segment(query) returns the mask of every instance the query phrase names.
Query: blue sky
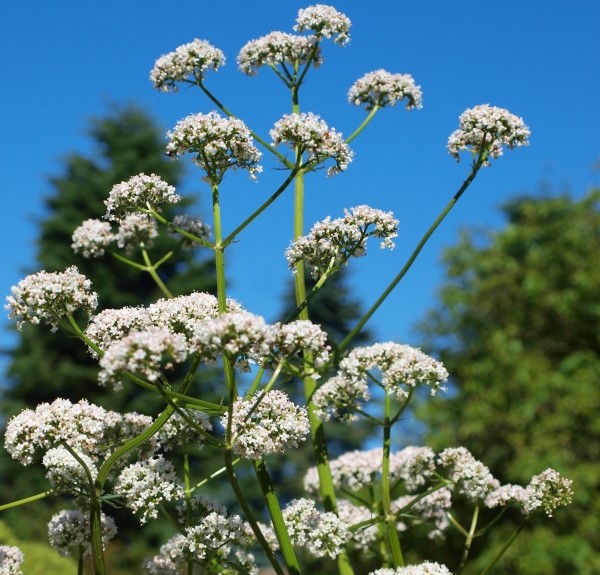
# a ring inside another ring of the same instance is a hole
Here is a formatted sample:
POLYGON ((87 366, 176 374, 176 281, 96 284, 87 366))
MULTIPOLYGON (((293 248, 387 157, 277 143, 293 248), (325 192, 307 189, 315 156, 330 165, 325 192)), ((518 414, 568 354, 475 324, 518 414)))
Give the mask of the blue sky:
MULTIPOLYGON (((557 1, 450 2, 427 0, 419 2, 341 0, 332 4, 352 19, 351 43, 345 48, 325 43, 323 67, 311 72, 301 94, 301 109, 319 114, 347 136, 363 120, 365 112, 346 103, 346 91, 359 76, 378 68, 412 75, 423 90, 424 109, 408 112, 402 107, 382 110, 352 147, 357 156, 346 173, 328 180, 322 171, 307 177, 307 227, 326 216, 341 217, 344 208, 364 204, 394 212, 401 224, 395 252, 381 251, 372 243, 367 257, 352 264, 351 286, 367 307, 395 275, 433 219, 437 216, 468 173, 468 158, 457 165, 445 149, 448 136, 457 126, 458 116, 467 108, 484 103, 504 107, 523 118, 532 130, 530 147, 510 152, 482 172, 428 245, 408 276, 370 324, 380 339, 416 343, 410 328, 435 301, 435 291, 442 278, 439 260, 442 249, 456 241, 460 227, 494 228, 503 225, 497 207, 515 195, 548 189, 554 193, 568 190, 578 197, 600 182, 599 172, 592 167, 600 158, 600 89, 598 35, 600 28, 600 4, 597 0, 557 1)), ((187 114, 211 111, 212 104, 197 89, 168 94, 155 92, 147 78, 156 58, 195 38, 206 39, 226 52, 227 65, 206 80, 213 92, 256 131, 265 134, 276 120, 290 111, 289 97, 281 83, 265 69, 252 79, 237 71, 234 59, 245 42, 274 30, 291 31, 297 11, 309 3, 271 0, 209 2, 181 0, 174 4, 152 0, 107 0, 95 3, 60 0, 51 2, 4 2, 0 8, 0 51, 4 76, 0 117, 5 136, 1 139, 3 220, 0 230, 3 253, 0 275, 0 293, 5 294, 26 272, 37 269, 33 254, 37 220, 44 217, 42 197, 50 192, 48 178, 61 173, 61 159, 71 152, 92 153, 86 131, 90 117, 105 115, 112 104, 137 103, 154 116, 165 131, 187 114)), ((289 274, 283 254, 291 236, 290 193, 257 225, 250 228, 228 254, 232 292, 248 309, 272 319, 279 310, 278 302, 289 274)), ((230 230, 274 191, 282 176, 273 160, 266 158, 259 184, 252 183, 244 174, 229 175, 222 187, 225 228, 230 230)), ((183 192, 201 191, 200 210, 208 215, 208 191, 198 180, 200 174, 190 167, 183 192)), ((11 343, 13 336, 7 331, 0 332, 0 347, 11 343)))

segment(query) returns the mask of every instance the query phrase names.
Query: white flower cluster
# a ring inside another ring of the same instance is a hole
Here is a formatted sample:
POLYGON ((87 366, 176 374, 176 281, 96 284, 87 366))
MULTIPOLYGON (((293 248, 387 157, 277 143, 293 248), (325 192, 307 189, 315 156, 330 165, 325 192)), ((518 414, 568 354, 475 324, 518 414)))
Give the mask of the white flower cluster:
POLYGON ((533 477, 530 483, 525 489, 523 511, 528 514, 542 507, 547 515, 551 518, 555 509, 561 506, 571 503, 573 494, 571 480, 563 477, 553 469, 549 468, 540 474, 533 477))
POLYGON ((127 181, 114 185, 109 194, 108 199, 104 201, 107 208, 106 218, 115 221, 119 221, 126 215, 139 209, 146 209, 151 208, 159 212, 161 204, 168 203, 178 203, 182 197, 175 193, 175 188, 168 184, 155 174, 147 175, 142 173, 132 177, 127 181))
POLYGON ((318 116, 312 113, 306 113, 298 114, 294 113, 281 117, 270 132, 274 147, 285 142, 293 149, 298 149, 300 153, 307 153, 309 161, 312 166, 319 164, 330 158, 335 161, 335 165, 327 170, 328 177, 346 170, 353 157, 353 153, 340 133, 336 132, 334 128, 329 128, 325 122, 318 116))
POLYGON ((353 349, 348 356, 341 361, 338 374, 323 384, 314 394, 312 400, 320 417, 325 420, 333 417, 348 421, 356 420, 356 411, 362 408, 362 403, 369 400, 370 396, 368 385, 370 378, 369 372, 378 369, 381 373, 381 384, 387 393, 395 395, 399 399, 404 399, 408 394, 407 388, 413 388, 420 384, 430 385, 432 395, 439 389, 444 389, 442 385, 448 377, 448 373, 441 363, 413 347, 392 342, 386 342, 353 349))
MULTIPOLYGON (((346 499, 337 499, 337 506, 338 516, 349 529, 360 523, 374 520, 374 513, 368 508, 364 506, 358 506, 346 499)), ((370 547, 379 537, 379 532, 376 521, 372 524, 350 531, 350 539, 356 548, 363 551, 367 551, 370 547)))
POLYGON ((351 22, 348 17, 331 6, 321 4, 318 4, 299 10, 294 29, 299 32, 306 30, 310 30, 314 31, 317 37, 333 38, 334 42, 343 45, 347 44, 350 39, 349 33, 351 22))
POLYGON ((130 464, 121 471, 114 485, 114 492, 125 499, 125 505, 135 513, 141 512, 140 523, 144 523, 150 518, 156 518, 158 505, 163 501, 169 501, 183 497, 183 488, 178 481, 173 465, 161 455, 153 458, 130 464))
POLYGON ((428 533, 428 538, 432 539, 442 537, 450 523, 448 517, 448 513, 452 504, 452 495, 451 490, 447 487, 443 487, 422 498, 414 495, 406 495, 399 498, 392 502, 393 507, 401 520, 398 524, 398 530, 403 531, 407 530, 410 523, 418 525, 425 523, 431 524, 432 528, 428 533))
POLYGON ((7 297, 5 308, 9 313, 9 317, 16 319, 19 331, 26 321, 37 326, 43 319, 51 328, 54 333, 58 328, 58 319, 79 309, 84 310, 89 313, 95 309, 98 303, 97 294, 91 291, 91 281, 80 273, 76 266, 71 266, 63 272, 51 272, 41 271, 23 278, 17 285, 11 288, 12 295, 7 297))
POLYGON ((289 503, 282 512, 284 521, 292 542, 297 546, 305 548, 313 555, 318 558, 327 557, 332 559, 338 556, 342 551, 346 542, 350 539, 351 535, 345 523, 335 514, 331 512, 322 512, 317 509, 314 502, 308 499, 297 499, 289 503))
POLYGON ((227 516, 224 511, 212 511, 200 520, 196 526, 186 528, 185 534, 177 534, 161 547, 158 555, 147 561, 143 565, 144 573, 151 575, 180 575, 187 564, 188 557, 192 558, 194 562, 203 565, 210 566, 210 572, 217 568, 219 573, 248 573, 248 575, 258 575, 258 570, 254 563, 254 557, 242 550, 254 541, 253 534, 249 526, 237 515, 227 516))
POLYGON ((121 388, 120 375, 125 371, 140 375, 151 382, 157 382, 162 372, 162 364, 165 357, 177 363, 181 363, 185 361, 188 355, 188 347, 184 336, 172 332, 165 327, 133 332, 112 344, 107 348, 99 363, 101 369, 98 376, 99 384, 104 385, 111 382, 116 390, 121 388))
MULTIPOLYGON (((173 217, 172 225, 202 240, 207 240, 210 236, 211 230, 211 226, 203 221, 201 218, 187 215, 180 215, 173 217)), ((186 236, 181 235, 184 247, 192 247, 198 244, 197 242, 186 236)), ((172 227, 171 231, 174 235, 180 233, 172 227)))
POLYGON ((392 238, 397 237, 398 220, 394 218, 392 212, 386 212, 363 205, 346 210, 344 217, 333 220, 329 217, 313 226, 307 235, 298 237, 285 252, 290 268, 294 269, 297 263, 303 260, 305 264, 311 268, 311 274, 314 279, 318 279, 326 270, 342 265, 351 257, 360 257, 365 255, 367 238, 372 236, 382 239, 379 247, 393 249, 394 245, 392 238))
POLYGON ((76 453, 86 467, 84 468, 78 460, 64 446, 60 446, 48 450, 44 456, 42 463, 48 471, 46 477, 55 490, 69 492, 83 492, 91 488, 86 470, 90 475, 92 480, 95 481, 97 474, 97 470, 93 460, 89 456, 84 453, 76 453))
POLYGON ((451 571, 445 566, 441 564, 433 562, 426 562, 416 565, 410 565, 393 569, 394 568, 381 568, 369 573, 369 575, 452 575, 451 571))
POLYGON ((350 103, 359 106, 364 104, 365 109, 369 111, 376 107, 395 106, 399 102, 406 98, 406 109, 422 109, 422 90, 416 85, 412 76, 408 74, 393 74, 383 69, 379 69, 368 73, 361 77, 353 84, 348 93, 348 99, 350 103))
POLYGON ((485 153, 485 157, 498 158, 503 154, 503 145, 511 149, 529 144, 528 138, 531 132, 521 118, 512 114, 505 109, 484 104, 467 110, 459 117, 459 129, 451 134, 448 141, 448 149, 458 162, 460 150, 469 149, 475 154, 485 153))
POLYGON ((135 246, 142 243, 149 247, 153 239, 158 236, 158 232, 156 220, 147 214, 139 213, 130 213, 120 219, 118 230, 115 236, 119 248, 126 248, 130 250, 135 246))
POLYGON ((169 142, 166 149, 169 155, 176 156, 188 153, 196 154, 194 162, 206 172, 210 182, 215 184, 220 182, 229 168, 236 169, 247 169, 252 179, 256 179, 256 174, 261 172, 262 168, 259 164, 262 154, 255 146, 250 131, 242 121, 236 118, 224 118, 214 111, 207 114, 198 114, 188 116, 177 123, 173 131, 168 132, 169 142))
POLYGON ((300 64, 308 62, 310 56, 314 53, 312 62, 316 68, 321 64, 320 51, 314 37, 301 36, 275 31, 256 39, 250 41, 242 47, 237 58, 237 62, 241 71, 248 75, 256 75, 258 67, 265 66, 274 67, 280 65, 290 64, 292 68, 300 64))
POLYGON ((475 501, 485 500, 486 497, 500 486, 499 481, 492 476, 487 466, 475 459, 471 453, 464 447, 458 447, 456 448, 448 448, 442 451, 439 455, 439 463, 446 472, 448 479, 452 481, 458 489, 458 492, 470 500, 475 501))
POLYGON ((94 258, 103 256, 106 249, 115 239, 110 223, 95 219, 87 219, 78 227, 74 231, 72 237, 73 242, 71 246, 75 254, 80 253, 86 258, 94 258))
MULTIPOLYGON (((74 550, 83 549, 84 556, 90 556, 92 550, 90 538, 89 513, 78 510, 63 510, 52 517, 48 525, 49 543, 62 556, 67 557, 71 555, 74 550)), ((101 534, 103 546, 115 536, 117 532, 117 528, 113 519, 102 512, 101 519, 101 534)))
POLYGON ((24 560, 24 555, 17 546, 0 545, 0 572, 3 575, 23 575, 23 573, 20 569, 20 565, 24 560))
MULTIPOLYGON (((92 317, 85 331, 86 337, 103 350, 107 349, 110 345, 116 342, 131 332, 140 331, 153 327, 149 319, 148 310, 143 307, 126 307, 118 309, 107 309, 100 312, 92 317)), ((96 353, 90 348, 90 352, 96 357, 96 353)))
POLYGON ((37 406, 35 410, 26 409, 8 421, 5 434, 5 447, 13 459, 17 460, 24 465, 30 464, 37 449, 45 450, 65 444, 77 452, 81 456, 85 455, 96 461, 103 457, 109 449, 114 449, 121 442, 133 437, 149 425, 151 418, 134 413, 120 414, 89 403, 85 399, 73 404, 68 400, 59 398, 50 404, 44 403, 37 406))
POLYGON ((199 83, 203 80, 205 71, 209 69, 216 70, 225 63, 225 57, 222 51, 215 47, 205 40, 194 39, 194 41, 178 47, 175 51, 161 56, 156 62, 150 74, 150 79, 156 89, 165 92, 178 90, 177 82, 199 83))
MULTIPOLYGON (((289 399, 286 394, 278 390, 271 390, 261 397, 254 397, 246 399, 239 397, 234 402, 231 424, 233 445, 233 450, 236 454, 249 459, 259 459, 268 454, 275 453, 284 453, 287 449, 297 447, 299 443, 303 441, 310 428, 306 408, 298 406, 289 399)), ((224 414, 221 419, 222 426, 227 428, 228 422, 228 415, 224 414)))

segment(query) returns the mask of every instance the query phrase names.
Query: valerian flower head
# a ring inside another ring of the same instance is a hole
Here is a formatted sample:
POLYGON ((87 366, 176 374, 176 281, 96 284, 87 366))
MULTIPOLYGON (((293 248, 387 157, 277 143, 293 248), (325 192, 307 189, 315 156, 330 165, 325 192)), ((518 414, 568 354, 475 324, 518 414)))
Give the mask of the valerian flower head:
POLYGON ((178 91, 177 82, 201 83, 204 78, 204 73, 209 69, 216 70, 225 63, 225 57, 222 51, 203 40, 196 39, 190 43, 180 46, 174 51, 160 57, 156 62, 150 74, 150 79, 158 91, 178 91))
POLYGON ((470 500, 475 501, 483 501, 489 494, 497 489, 500 485, 499 481, 493 477, 487 466, 475 459, 471 453, 464 447, 459 447, 455 448, 448 448, 442 451, 439 455, 439 462, 441 466, 447 474, 449 480, 453 482, 460 493, 470 500))
POLYGON ((353 153, 343 138, 341 133, 336 132, 334 128, 329 128, 325 122, 318 116, 312 113, 306 113, 285 115, 278 121, 270 132, 274 147, 284 142, 293 149, 297 149, 302 153, 307 153, 311 167, 319 164, 330 158, 335 161, 335 165, 329 168, 327 172, 328 176, 336 175, 346 169, 353 157, 353 153))
MULTIPOLYGON (((68 557, 75 551, 76 552, 82 548, 84 556, 90 557, 92 549, 90 538, 89 513, 78 510, 63 510, 52 517, 48 525, 48 532, 50 544, 61 556, 68 557)), ((103 513, 101 515, 101 534, 103 547, 116 535, 117 529, 114 520, 103 513)))
MULTIPOLYGON (((246 399, 239 397, 234 402, 231 424, 233 445, 233 452, 243 457, 251 459, 259 459, 267 454, 284 452, 288 449, 297 447, 300 442, 304 441, 309 429, 308 417, 306 408, 296 405, 288 398, 286 394, 278 390, 272 390, 263 396, 254 396, 246 399)), ((222 424, 226 429, 228 425, 228 415, 224 414, 221 419, 222 424)))
POLYGON ((4 575, 23 575, 23 573, 20 569, 20 565, 24 560, 24 555, 17 546, 0 545, 0 572, 4 575))
POLYGON ((505 109, 484 104, 467 110, 459 117, 459 129, 451 134, 448 141, 448 149, 450 153, 458 161, 460 151, 467 149, 476 155, 483 155, 484 165, 489 165, 488 158, 499 158, 503 152, 503 145, 511 149, 529 144, 528 138, 530 134, 529 128, 524 124, 523 119, 512 114, 505 109))
POLYGON ((351 422, 359 419, 356 411, 362 409, 363 404, 371 398, 366 380, 362 379, 348 379, 338 374, 330 378, 313 393, 312 400, 316 414, 322 421, 328 421, 333 418, 340 421, 351 422))
POLYGON ((195 154, 194 162, 207 173, 207 180, 213 184, 218 184, 223 178, 228 169, 247 169, 252 179, 256 179, 256 174, 261 172, 262 168, 259 164, 262 154, 255 146, 250 131, 242 121, 236 118, 223 118, 215 111, 207 114, 190 115, 178 122, 173 131, 168 132, 169 142, 166 149, 169 156, 178 156, 187 153, 195 154))
POLYGON ((158 231, 156 222, 150 215, 141 213, 130 213, 120 219, 118 230, 115 236, 119 248, 126 248, 129 253, 136 247, 143 243, 146 247, 150 247, 154 238, 158 236, 158 231))
POLYGON ((364 205, 345 210, 345 217, 332 220, 329 216, 322 221, 315 224, 307 235, 298 237, 285 252, 290 268, 294 269, 298 261, 303 261, 311 270, 311 274, 314 279, 318 279, 325 271, 344 265, 350 257, 360 257, 366 254, 366 242, 368 237, 372 236, 382 239, 379 247, 393 249, 394 245, 393 238, 397 236, 398 220, 394 218, 392 212, 386 212, 364 205))
POLYGON ((550 518, 556 508, 567 505, 571 503, 573 494, 572 487, 572 480, 563 477, 553 469, 549 468, 540 474, 533 477, 531 481, 525 490, 523 509, 526 515, 542 507, 550 518))
MULTIPOLYGON (((211 232, 211 226, 203 221, 201 218, 187 215, 176 215, 173 219, 172 224, 177 228, 202 240, 208 240, 211 232)), ((180 235, 183 247, 188 248, 198 246, 198 240, 195 240, 183 234, 174 228, 170 228, 170 232, 174 235, 180 235)))
POLYGON ((250 76, 258 75, 257 69, 262 66, 268 66, 272 67, 289 64, 293 68, 299 64, 305 64, 313 54, 312 64, 317 68, 322 61, 319 47, 314 37, 308 37, 275 31, 256 39, 250 41, 242 47, 237 58, 237 62, 241 71, 250 76))
POLYGON ((408 565, 404 567, 394 568, 381 568, 369 573, 369 575, 452 575, 451 571, 445 566, 439 563, 426 562, 416 565, 408 565))
POLYGON ((9 317, 17 319, 17 327, 20 331, 25 321, 37 325, 43 319, 51 328, 54 333, 58 328, 58 320, 65 315, 69 315, 80 309, 90 313, 95 309, 98 303, 97 294, 91 291, 91 281, 79 272, 77 267, 71 266, 63 272, 50 272, 42 271, 28 276, 11 288, 12 295, 7 297, 7 303, 5 307, 9 312, 9 317))
POLYGON ((77 453, 79 460, 68 450, 62 446, 58 446, 47 451, 43 459, 42 463, 47 470, 46 477, 55 490, 59 491, 74 492, 82 492, 92 487, 89 483, 90 477, 93 482, 97 476, 97 470, 92 459, 84 453, 77 453))
POLYGON ((338 556, 342 551, 345 544, 351 537, 350 532, 344 522, 335 514, 331 512, 322 512, 317 509, 314 502, 308 499, 296 499, 289 503, 283 511, 283 518, 291 539, 295 545, 306 548, 311 554, 318 558, 325 557, 332 559, 338 556))
POLYGON ((106 218, 115 221, 119 221, 126 215, 141 209, 152 209, 159 212, 162 204, 167 203, 173 204, 179 202, 181 197, 175 193, 175 188, 168 184, 155 174, 147 175, 142 173, 132 177, 128 180, 115 185, 110 191, 108 199, 104 201, 107 208, 106 218))
POLYGON ((81 253, 86 259, 94 258, 103 256, 106 249, 115 238, 114 234, 112 231, 110 223, 95 219, 86 219, 73 233, 71 247, 76 254, 81 253))
POLYGON ((332 38, 334 42, 343 46, 349 42, 350 38, 349 32, 351 23, 350 19, 344 14, 336 10, 334 7, 322 4, 316 4, 299 10, 294 29, 299 32, 307 30, 313 30, 318 39, 324 37, 329 39, 332 38))
POLYGON ((169 501, 183 497, 183 489, 178 480, 173 465, 161 455, 154 458, 130 464, 121 471, 114 486, 115 493, 124 498, 126 506, 134 512, 140 514, 140 523, 144 523, 150 518, 156 518, 159 504, 163 501, 169 501))
POLYGON ((112 344, 107 348, 99 363, 101 370, 98 377, 101 386, 111 382, 117 390, 122 387, 119 378, 122 372, 127 371, 140 375, 151 382, 157 381, 162 373, 162 365, 163 357, 180 364, 187 358, 188 352, 187 343, 183 335, 173 333, 166 328, 153 328, 143 331, 133 332, 112 344))
POLYGON ((187 564, 187 538, 182 534, 177 534, 160 547, 159 554, 145 561, 142 566, 144 574, 151 575, 180 575, 187 564))
POLYGON ((422 90, 416 85, 412 76, 408 74, 393 74, 385 70, 380 69, 364 75, 353 84, 348 93, 349 102, 357 106, 364 105, 366 110, 369 111, 376 107, 395 106, 399 102, 406 99, 406 110, 422 108, 422 90))
POLYGON ((406 495, 399 498, 392 502, 392 508, 398 515, 401 520, 397 525, 398 531, 404 531, 408 529, 410 524, 419 525, 425 523, 429 524, 431 528, 427 535, 429 539, 443 537, 445 532, 449 525, 448 513, 452 505, 452 494, 450 488, 444 487, 425 496, 419 495, 406 495))

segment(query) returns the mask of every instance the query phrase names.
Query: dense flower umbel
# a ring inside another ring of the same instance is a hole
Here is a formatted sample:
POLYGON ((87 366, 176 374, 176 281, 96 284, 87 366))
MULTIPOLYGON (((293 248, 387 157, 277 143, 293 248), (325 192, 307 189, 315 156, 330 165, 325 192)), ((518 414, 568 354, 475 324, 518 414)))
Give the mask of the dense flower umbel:
POLYGON ((383 69, 379 69, 364 75, 355 82, 348 92, 348 99, 350 103, 359 106, 364 104, 365 108, 369 111, 376 107, 395 106, 397 102, 406 99, 406 110, 422 108, 422 93, 420 87, 416 85, 411 75, 407 74, 393 74, 383 69))
MULTIPOLYGON (((52 517, 48 525, 48 532, 50 544, 61 556, 70 556, 75 550, 76 554, 82 548, 84 556, 90 556, 92 550, 90 538, 89 513, 78 510, 63 510, 52 517)), ((113 519, 103 513, 101 515, 101 529, 102 543, 103 547, 117 534, 117 528, 113 519)))
POLYGON ((349 33, 351 22, 348 17, 331 6, 321 4, 318 4, 299 10, 294 29, 299 32, 306 30, 312 30, 318 38, 324 37, 333 39, 335 43, 342 45, 348 44, 350 38, 349 33))
POLYGON ((71 246, 75 254, 80 253, 86 258, 93 258, 103 256, 106 249, 115 238, 110 223, 95 219, 86 219, 73 233, 72 238, 73 242, 71 246))
POLYGON ((156 62, 150 74, 150 78, 155 88, 161 91, 178 91, 177 82, 184 82, 199 83, 203 80, 205 71, 209 69, 216 70, 226 62, 223 52, 204 40, 195 39, 193 42, 180 46, 174 51, 160 57, 156 62))
POLYGON ((425 562, 418 565, 410 565, 393 569, 391 568, 384 568, 373 571, 368 575, 452 575, 451 571, 445 566, 439 563, 425 562))
POLYGON ((149 175, 139 174, 124 182, 117 184, 111 189, 108 199, 104 202, 107 208, 106 219, 120 221, 125 215, 138 210, 151 208, 159 212, 163 203, 178 203, 182 197, 175 193, 175 188, 165 182, 158 176, 154 174, 149 175))
POLYGON ((24 555, 17 546, 0 545, 0 572, 4 575, 23 575, 23 573, 20 569, 20 565, 24 560, 24 555))
POLYGON ((498 158, 503 154, 503 145, 511 149, 529 144, 528 138, 531 132, 521 118, 509 113, 508 110, 484 104, 467 110, 459 117, 459 129, 452 133, 448 141, 448 149, 458 162, 460 150, 468 149, 478 155, 484 153, 485 165, 489 164, 487 157, 498 158))
POLYGON ((397 236, 398 220, 394 218, 392 213, 383 211, 364 205, 345 210, 344 218, 332 219, 328 217, 324 220, 315 224, 307 235, 297 238, 285 252, 290 268, 294 269, 297 263, 303 260, 306 266, 310 267, 312 278, 317 279, 327 270, 344 264, 348 258, 365 256, 366 250, 366 242, 368 237, 372 236, 382 239, 380 247, 393 249, 394 245, 392 239, 397 236))
MULTIPOLYGON (((284 453, 287 449, 297 447, 300 442, 304 441, 309 429, 308 417, 306 408, 298 406, 289 399, 286 394, 278 390, 271 390, 264 397, 256 396, 246 399, 240 397, 235 400, 233 407, 232 421, 233 451, 240 456, 251 459, 259 459, 265 455, 272 453, 284 453)), ((221 423, 225 428, 228 424, 228 414, 221 417, 221 423)))
POLYGON ((90 313, 96 308, 98 302, 96 293, 91 291, 91 281, 79 272, 76 266, 71 266, 63 272, 49 272, 43 271, 27 276, 11 289, 12 295, 7 297, 7 303, 5 307, 9 312, 9 317, 16 319, 19 331, 25 322, 37 325, 43 320, 50 325, 53 332, 58 329, 58 320, 65 315, 70 314, 80 309, 90 313))
POLYGON ((169 142, 166 149, 169 155, 176 156, 188 153, 195 154, 194 162, 206 172, 208 181, 217 185, 223 178, 228 169, 247 169, 254 180, 263 169, 258 163, 262 155, 253 143, 250 131, 242 121, 236 118, 224 118, 214 111, 207 114, 190 115, 178 122, 173 131, 168 132, 169 142))
POLYGON ((553 469, 549 468, 540 474, 533 477, 529 485, 526 487, 524 496, 525 500, 523 506, 524 512, 528 514, 542 507, 550 518, 556 508, 571 503, 573 493, 571 480, 563 477, 559 473, 553 469))
POLYGON ((126 248, 129 253, 141 244, 144 244, 147 248, 152 244, 152 240, 158 236, 158 231, 156 221, 150 215, 141 213, 131 213, 126 215, 120 220, 118 230, 116 234, 117 244, 119 248, 126 248))
POLYGON ((342 134, 336 132, 334 128, 329 128, 325 122, 317 115, 310 113, 294 114, 285 115, 278 121, 270 132, 274 147, 284 142, 293 149, 297 148, 300 153, 307 153, 308 159, 312 166, 320 164, 329 158, 335 161, 335 165, 328 169, 327 174, 331 176, 344 171, 352 160, 353 154, 348 145, 343 139, 342 134))
POLYGON ((314 52, 312 63, 317 68, 321 63, 320 51, 314 37, 300 36, 276 31, 249 42, 240 50, 237 60, 238 65, 241 71, 249 75, 257 75, 257 69, 262 66, 270 66, 289 65, 293 71, 295 65, 307 63, 314 52))

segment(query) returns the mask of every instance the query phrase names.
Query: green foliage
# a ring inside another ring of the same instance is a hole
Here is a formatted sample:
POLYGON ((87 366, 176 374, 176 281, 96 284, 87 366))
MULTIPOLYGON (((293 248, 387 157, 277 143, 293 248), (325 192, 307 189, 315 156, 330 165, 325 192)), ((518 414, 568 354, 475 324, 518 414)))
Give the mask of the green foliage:
MULTIPOLYGON (((526 484, 532 475, 552 466, 574 481, 575 503, 557 513, 550 523, 522 533, 493 573, 555 574, 600 572, 600 396, 597 389, 600 376, 600 266, 600 189, 577 201, 567 196, 548 198, 519 198, 504 207, 509 224, 499 232, 484 234, 464 232, 458 244, 447 250, 443 258, 447 276, 440 293, 440 304, 420 326, 430 350, 439 354, 453 378, 451 398, 440 398, 421 408, 420 415, 429 425, 428 441, 434 449, 456 444, 464 445, 502 481, 526 484)), ((513 525, 500 528, 493 535, 496 550, 505 542, 520 518, 515 516, 513 525)), ((486 564, 484 556, 472 566, 474 574, 486 564)), ((459 549, 448 549, 448 557, 459 557, 459 549)))

